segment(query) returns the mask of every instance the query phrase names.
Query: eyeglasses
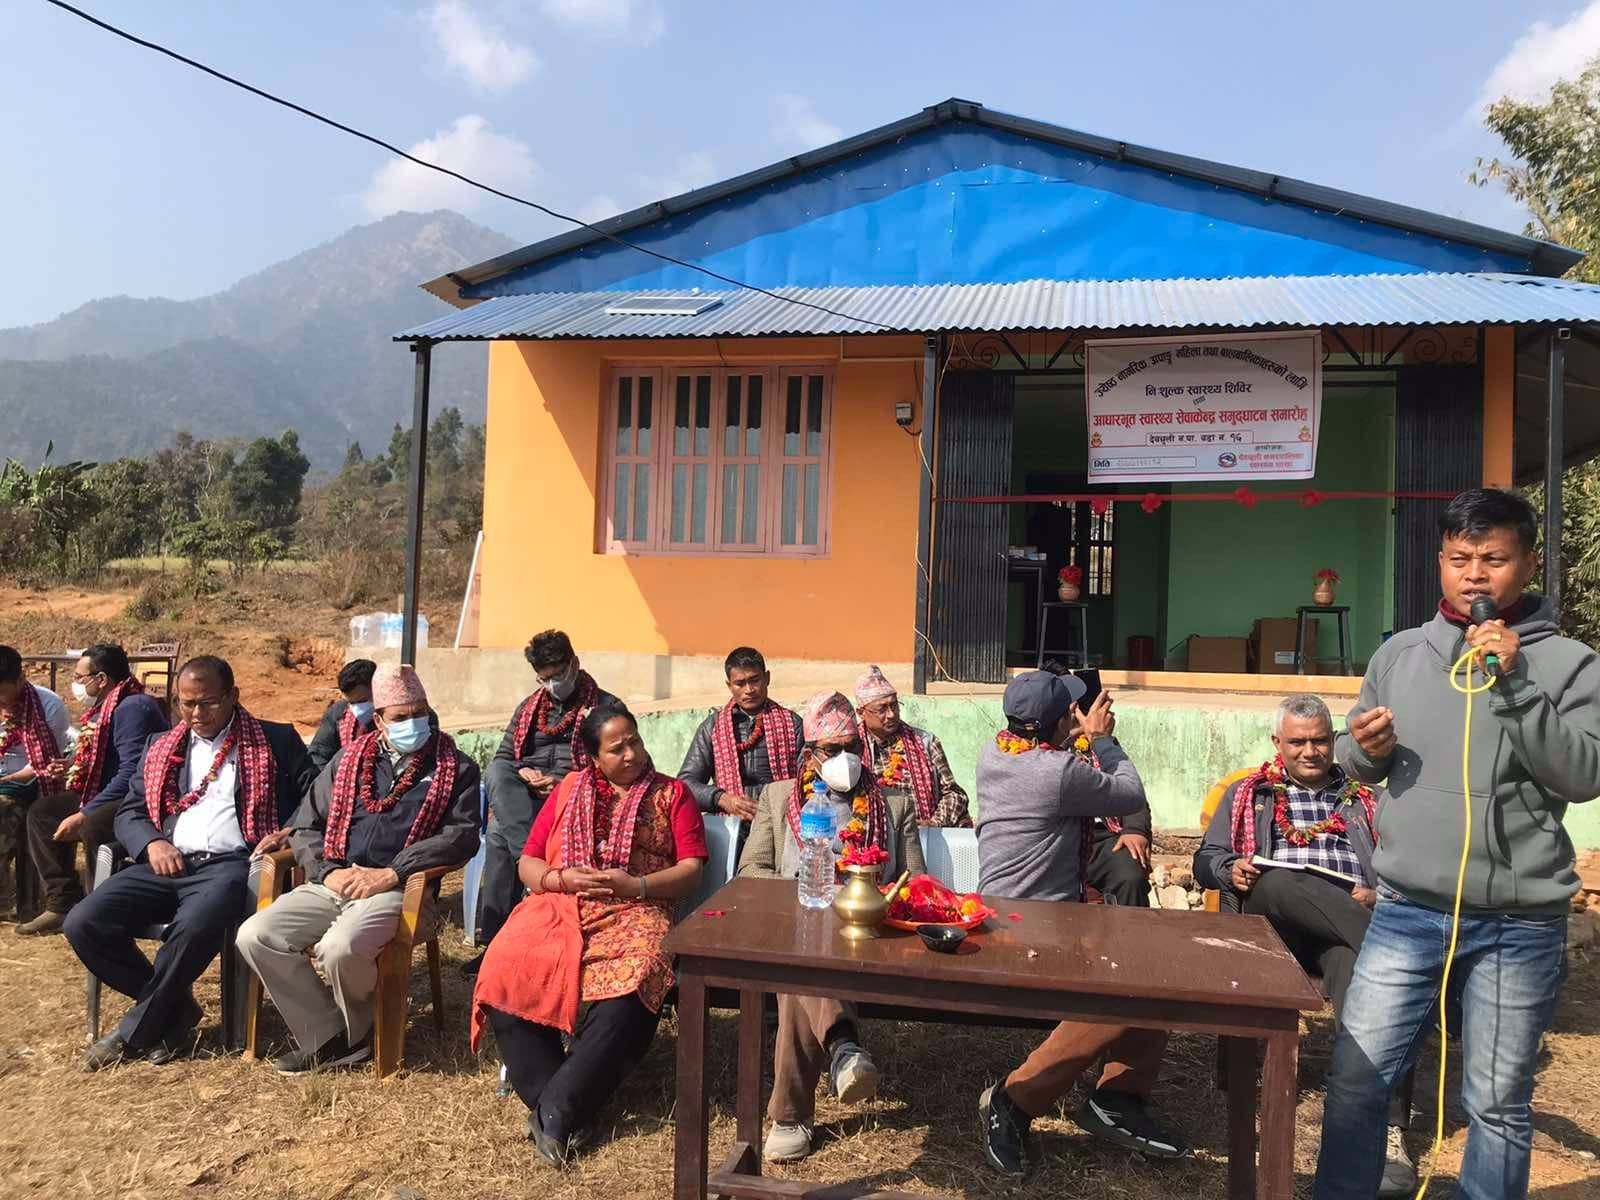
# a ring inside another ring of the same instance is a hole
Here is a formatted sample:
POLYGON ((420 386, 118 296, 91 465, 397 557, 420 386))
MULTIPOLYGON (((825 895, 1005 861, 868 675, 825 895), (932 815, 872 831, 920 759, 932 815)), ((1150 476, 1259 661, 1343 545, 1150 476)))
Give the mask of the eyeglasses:
POLYGON ((859 755, 862 750, 861 741, 857 740, 852 742, 844 744, 816 745, 815 750, 817 758, 824 761, 842 753, 851 753, 859 755))
POLYGON ((223 698, 205 698, 192 700, 180 698, 176 702, 176 706, 180 711, 196 713, 217 711, 224 703, 223 698))

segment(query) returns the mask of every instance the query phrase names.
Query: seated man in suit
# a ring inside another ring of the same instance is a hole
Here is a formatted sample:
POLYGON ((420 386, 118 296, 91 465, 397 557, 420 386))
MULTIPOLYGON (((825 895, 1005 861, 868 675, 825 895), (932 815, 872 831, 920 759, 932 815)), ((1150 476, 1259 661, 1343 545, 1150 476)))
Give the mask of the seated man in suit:
POLYGON ((296 1048, 273 1061, 280 1074, 295 1075, 320 1067, 353 1065, 369 1058, 378 955, 394 936, 402 910, 406 880, 419 871, 467 863, 478 849, 479 770, 447 734, 430 729, 428 700, 422 683, 412 666, 384 665, 370 679, 376 727, 336 753, 289 824, 257 845, 258 856, 290 843, 308 881, 253 916, 238 930, 237 949, 263 982, 294 1037, 296 1048), (321 979, 305 951, 312 950, 328 981, 321 979))
MULTIPOLYGON (((821 692, 805 704, 799 777, 755 789, 756 813, 737 873, 741 876, 795 879, 801 868, 800 811, 821 782, 823 794, 834 808, 835 853, 874 848, 883 855, 879 878, 892 881, 904 870, 915 876, 925 873, 914 798, 909 791, 886 792, 863 763, 863 746, 854 709, 841 693, 821 692)), ((767 1111, 773 1123, 762 1149, 767 1160, 778 1162, 801 1160, 812 1151, 816 1085, 827 1070, 835 1094, 843 1104, 861 1103, 876 1094, 880 1072, 861 1043, 854 1004, 829 998, 779 993, 773 1093, 767 1111)))
POLYGON ((372 680, 377 666, 372 660, 361 658, 346 663, 338 673, 337 684, 341 698, 329 704, 308 746, 308 753, 316 770, 320 772, 332 759, 336 753, 373 728, 372 680))
MULTIPOLYGON (((1278 706, 1272 738, 1276 759, 1226 789, 1194 860, 1194 875, 1203 886, 1219 891, 1221 909, 1264 915, 1304 967, 1320 973, 1333 1005, 1336 1027, 1341 1027, 1345 998, 1376 899, 1377 876, 1373 866, 1377 790, 1347 776, 1334 761, 1332 717, 1325 703, 1315 695, 1288 696, 1278 706)), ((1378 1197, 1408 1196, 1417 1188, 1417 1175, 1402 1138, 1409 1121, 1413 1075, 1409 1072, 1390 1099, 1386 1159, 1378 1197)))
POLYGON ((89 646, 78 660, 71 687, 77 701, 91 705, 82 719, 78 740, 61 790, 32 804, 26 822, 32 864, 43 886, 46 907, 36 918, 16 928, 19 935, 29 936, 61 933, 68 912, 84 895, 77 865, 77 844, 82 841, 91 872, 100 846, 114 840, 113 827, 118 807, 128 791, 145 744, 152 735, 168 729, 167 713, 132 674, 127 654, 121 645, 105 643, 89 646))
POLYGON ((134 863, 97 888, 67 916, 64 933, 90 973, 136 1001, 117 1028, 90 1047, 84 1069, 97 1070, 140 1056, 160 1066, 191 1048, 202 1012, 190 988, 223 947, 227 929, 242 917, 248 900, 249 851, 293 814, 314 776, 303 742, 291 725, 259 721, 241 706, 231 667, 222 659, 205 654, 180 667, 175 686, 179 725, 150 739, 115 820, 115 834, 134 863), (152 964, 137 947, 135 934, 148 925, 169 923, 171 927, 152 964))

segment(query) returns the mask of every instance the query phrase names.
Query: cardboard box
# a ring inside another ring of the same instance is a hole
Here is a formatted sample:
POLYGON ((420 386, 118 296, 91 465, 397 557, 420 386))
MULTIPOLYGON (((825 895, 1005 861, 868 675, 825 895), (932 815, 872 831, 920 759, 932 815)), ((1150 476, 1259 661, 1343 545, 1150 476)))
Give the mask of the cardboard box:
MULTIPOLYGON (((1298 627, 1298 618, 1258 618, 1254 623, 1250 641, 1250 670, 1255 673, 1286 674, 1300 674, 1295 660, 1296 642, 1298 627)), ((1307 621, 1307 647, 1309 655, 1314 656, 1316 651, 1318 622, 1314 617, 1307 621)))
POLYGON ((1248 639, 1243 637, 1208 637, 1193 635, 1188 640, 1188 669, 1192 672, 1245 673, 1247 669, 1248 653, 1248 639))

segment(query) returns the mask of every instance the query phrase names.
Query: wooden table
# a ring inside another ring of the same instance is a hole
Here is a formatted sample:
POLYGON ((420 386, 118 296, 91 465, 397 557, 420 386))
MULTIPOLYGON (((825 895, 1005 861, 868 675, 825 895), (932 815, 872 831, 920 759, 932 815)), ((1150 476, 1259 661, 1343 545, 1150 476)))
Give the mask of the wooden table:
MULTIPOLYGON (((1229 1196, 1291 1200, 1300 1011, 1319 1011, 1324 1001, 1264 918, 1059 903, 992 901, 1001 914, 967 940, 960 955, 934 955, 912 934, 886 930, 877 941, 847 942, 831 910, 803 911, 793 882, 741 878, 727 885, 670 934, 665 949, 676 955, 679 972, 675 1200, 701 1200, 707 1193, 756 1200, 824 1194, 821 1186, 761 1177, 763 994, 784 991, 926 1010, 1005 1017, 1064 1018, 1218 1034, 1223 1040, 1229 1078, 1229 1196), (735 1144, 719 1170, 710 1170, 705 1076, 708 988, 730 988, 739 994, 735 1144), (1257 1042, 1265 1044, 1259 1171, 1256 1153, 1257 1042)), ((831 1187, 827 1197, 900 1195, 831 1187)))

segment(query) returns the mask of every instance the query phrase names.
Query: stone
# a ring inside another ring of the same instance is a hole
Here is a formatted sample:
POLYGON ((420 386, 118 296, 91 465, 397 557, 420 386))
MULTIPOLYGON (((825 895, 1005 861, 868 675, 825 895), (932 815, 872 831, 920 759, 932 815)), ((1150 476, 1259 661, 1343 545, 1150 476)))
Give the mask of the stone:
POLYGON ((1580 914, 1574 914, 1568 918, 1567 941, 1568 949, 1579 949, 1593 945, 1600 937, 1600 913, 1590 911, 1580 914))
POLYGON ((1190 890, 1194 885, 1194 877, 1191 869, 1184 868, 1174 868, 1168 875, 1170 883, 1190 890))
POLYGON ((1166 909, 1187 910, 1189 906, 1188 892, 1185 888, 1170 884, 1159 889, 1159 908, 1166 909))

